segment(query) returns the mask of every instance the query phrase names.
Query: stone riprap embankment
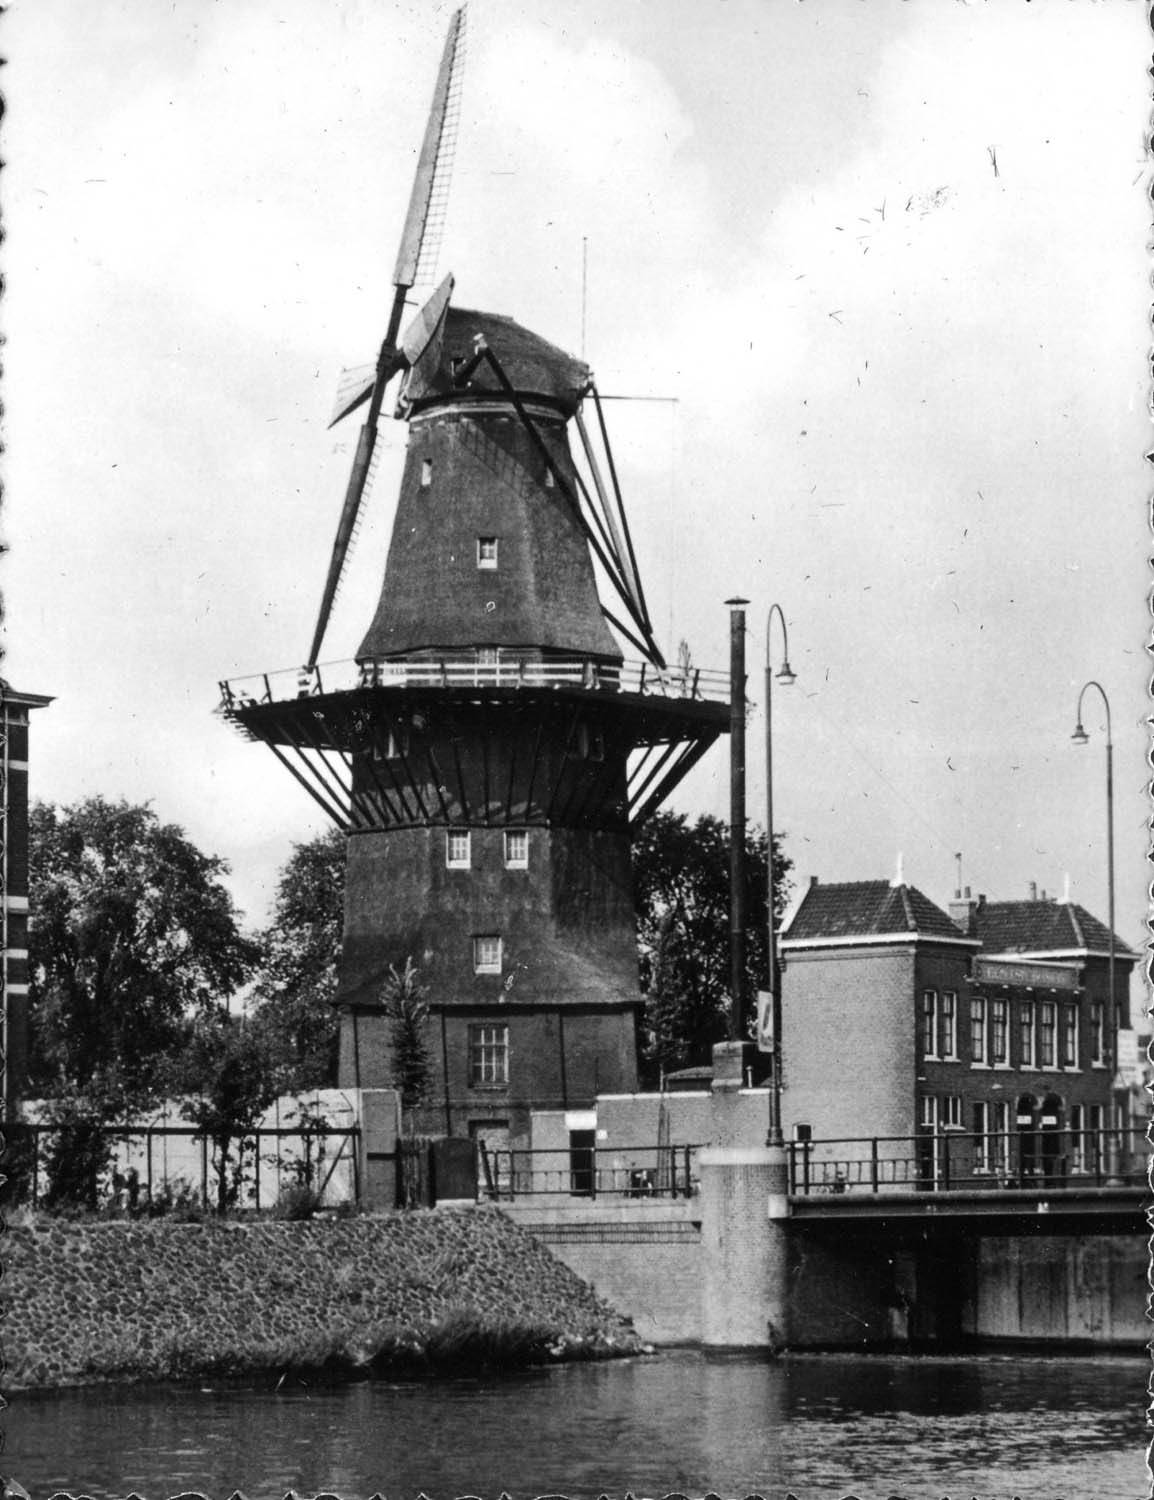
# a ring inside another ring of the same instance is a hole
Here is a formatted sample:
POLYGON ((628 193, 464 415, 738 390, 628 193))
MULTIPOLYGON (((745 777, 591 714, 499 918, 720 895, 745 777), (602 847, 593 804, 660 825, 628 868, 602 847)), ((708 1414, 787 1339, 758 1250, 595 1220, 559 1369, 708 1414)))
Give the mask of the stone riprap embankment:
POLYGON ((603 1357, 640 1351, 634 1329, 545 1248, 495 1209, 470 1211, 428 1211, 331 1221, 192 1224, 46 1221, 8 1229, 0 1243, 3 1264, 5 1391, 117 1378, 165 1379, 291 1369, 363 1369, 376 1365, 412 1370, 522 1364, 538 1360, 603 1357))

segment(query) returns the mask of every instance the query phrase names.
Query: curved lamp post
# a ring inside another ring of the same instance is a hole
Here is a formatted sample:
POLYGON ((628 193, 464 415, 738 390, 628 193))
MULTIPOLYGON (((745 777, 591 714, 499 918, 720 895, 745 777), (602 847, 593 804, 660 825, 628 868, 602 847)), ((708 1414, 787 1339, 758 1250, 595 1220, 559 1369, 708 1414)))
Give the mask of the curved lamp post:
POLYGON ((1110 706, 1106 693, 1097 681, 1091 680, 1084 684, 1078 696, 1076 728, 1071 738, 1075 744, 1084 745, 1090 742, 1082 722, 1082 708, 1084 696, 1089 689, 1095 689, 1100 696, 1105 710, 1106 728, 1107 856, 1108 900, 1108 978, 1109 998, 1108 1035, 1110 1039, 1111 1054, 1107 1060, 1112 1076, 1117 1067, 1118 1026, 1117 1022, 1118 1010, 1115 995, 1115 941, 1114 892, 1114 840, 1112 746, 1110 706))
POLYGON ((782 666, 775 676, 784 687, 796 681, 788 660, 788 634, 784 615, 779 605, 775 603, 770 606, 766 621, 765 709, 767 880, 767 974, 771 1003, 773 1043, 768 1137, 767 1145, 782 1146, 781 1105, 782 1079, 781 1056, 782 1008, 776 949, 775 916, 776 885, 774 867, 772 768, 772 686, 774 675, 771 660, 772 625, 775 614, 780 624, 783 645, 782 666))

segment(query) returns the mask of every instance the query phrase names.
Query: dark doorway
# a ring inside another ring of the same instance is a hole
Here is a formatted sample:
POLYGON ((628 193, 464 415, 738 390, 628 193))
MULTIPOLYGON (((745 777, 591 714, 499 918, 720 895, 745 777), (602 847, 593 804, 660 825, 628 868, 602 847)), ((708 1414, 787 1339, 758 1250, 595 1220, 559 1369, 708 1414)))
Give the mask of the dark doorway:
POLYGON ((1059 1186, 1065 1177, 1065 1162, 1062 1152, 1063 1112, 1062 1101, 1057 1095, 1049 1094, 1042 1101, 1039 1134, 1041 1163, 1040 1174, 1046 1187, 1059 1186))
POLYGON ((594 1196, 596 1184, 595 1162, 596 1132, 592 1129, 569 1131, 570 1183, 570 1194, 577 1196, 594 1196))
POLYGON ((1018 1147, 1019 1177, 1024 1185, 1029 1185, 1039 1174, 1040 1160, 1037 1121, 1037 1103, 1032 1095, 1023 1095, 1017 1101, 1015 1119, 1018 1147))

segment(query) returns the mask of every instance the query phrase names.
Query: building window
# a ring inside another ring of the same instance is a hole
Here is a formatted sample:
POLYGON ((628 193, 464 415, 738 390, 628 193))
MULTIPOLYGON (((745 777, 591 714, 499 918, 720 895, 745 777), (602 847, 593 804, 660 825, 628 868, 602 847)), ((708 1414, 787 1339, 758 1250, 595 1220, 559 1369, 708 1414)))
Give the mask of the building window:
POLYGON ((941 1101, 940 1120, 942 1129, 962 1129, 962 1098, 958 1095, 948 1095, 943 1097, 941 1101))
POLYGON ((484 935, 473 937, 473 965, 475 973, 498 974, 502 972, 502 939, 496 935, 484 935))
POLYGON ((456 869, 471 867, 471 833, 467 830, 451 829, 446 834, 446 867, 456 869))
POLYGON ((1061 1067, 1068 1070, 1077 1070, 1079 1066, 1078 1045, 1078 1011, 1075 1005, 1065 1005, 1062 1009, 1060 1044, 1061 1067))
POLYGON ((508 1085, 508 1026, 503 1024, 476 1024, 468 1027, 470 1083, 472 1087, 500 1087, 508 1085))
POLYGON ((932 990, 925 990, 922 997, 921 1023, 923 1056, 928 1059, 936 1059, 938 1055, 937 1040, 937 992, 932 990))
POLYGON ((985 1174, 990 1171, 991 1161, 991 1143, 989 1137, 989 1105, 983 1101, 973 1103, 973 1118, 974 1146, 973 1169, 976 1174, 985 1174))
POLYGON ((1044 1000, 1040 1006, 1039 1045, 1039 1066, 1044 1069, 1054 1068, 1056 1059, 1056 1003, 1044 1000))
POLYGON ((568 753, 571 757, 597 761, 604 761, 605 748, 603 731, 591 728, 587 723, 580 723, 570 744, 568 753))
POLYGON ((504 851, 505 867, 513 869, 527 869, 529 862, 529 835, 527 831, 507 831, 504 835, 504 851))
POLYGON ((993 1159, 992 1165, 997 1172, 1003 1175, 1008 1175, 1010 1168, 1010 1142, 1009 1105, 1005 1100, 991 1104, 991 1116, 993 1159))
POLYGON ((421 470, 420 484, 423 489, 431 486, 432 478, 432 462, 427 459, 422 461, 421 470))
POLYGON ((938 1123, 938 1101, 935 1096, 923 1095, 918 1099, 918 1123, 920 1128, 930 1130, 936 1130, 938 1123))
POLYGON ((1004 998, 996 998, 991 1001, 990 1060, 993 1066, 1006 1066, 1008 1062, 1008 1001, 1004 998))
POLYGON ((1035 1054, 1034 1043, 1035 1019, 1035 1006, 1033 1001, 1025 1001, 1021 1003, 1019 1015, 1019 1046, 1020 1052, 1019 1067, 1033 1067, 1035 1054))
POLYGON ((957 992, 944 991, 941 998, 940 1040, 942 1058, 954 1060, 957 1056, 956 1040, 957 1036, 957 992))
POLYGON ((1086 1143, 1084 1131, 1085 1111, 1081 1104, 1072 1104, 1069 1110, 1070 1168, 1073 1173, 1081 1173, 1086 1171, 1086 1143))
POLYGON ((477 568, 488 570, 496 570, 498 565, 498 538, 491 536, 482 536, 477 538, 477 568))
POLYGON ((986 1002, 984 997, 974 996, 971 1000, 971 1057, 974 1065, 985 1065, 987 1060, 986 1053, 986 1002))
POLYGON ((1105 1005, 1100 999, 1092 1002, 1090 1008, 1090 1061, 1092 1066, 1105 1066, 1105 1005))
POLYGON ((1086 1107, 1086 1133, 1084 1139, 1084 1153, 1087 1171, 1100 1172, 1105 1158, 1105 1137, 1103 1133, 1104 1116, 1102 1104, 1092 1104, 1086 1107))

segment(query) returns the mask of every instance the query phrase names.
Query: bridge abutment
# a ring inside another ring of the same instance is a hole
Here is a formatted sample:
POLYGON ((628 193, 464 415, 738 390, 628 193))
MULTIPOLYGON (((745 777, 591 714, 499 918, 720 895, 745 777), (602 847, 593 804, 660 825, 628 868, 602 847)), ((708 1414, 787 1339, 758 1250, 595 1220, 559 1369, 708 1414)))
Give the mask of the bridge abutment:
POLYGON ((788 1344, 788 1177, 786 1155, 782 1147, 737 1145, 737 1111, 744 1051, 741 1043, 723 1043, 714 1048, 714 1079, 712 1089, 712 1144, 699 1153, 702 1267, 701 1288, 701 1341, 706 1348, 777 1350, 788 1344))

